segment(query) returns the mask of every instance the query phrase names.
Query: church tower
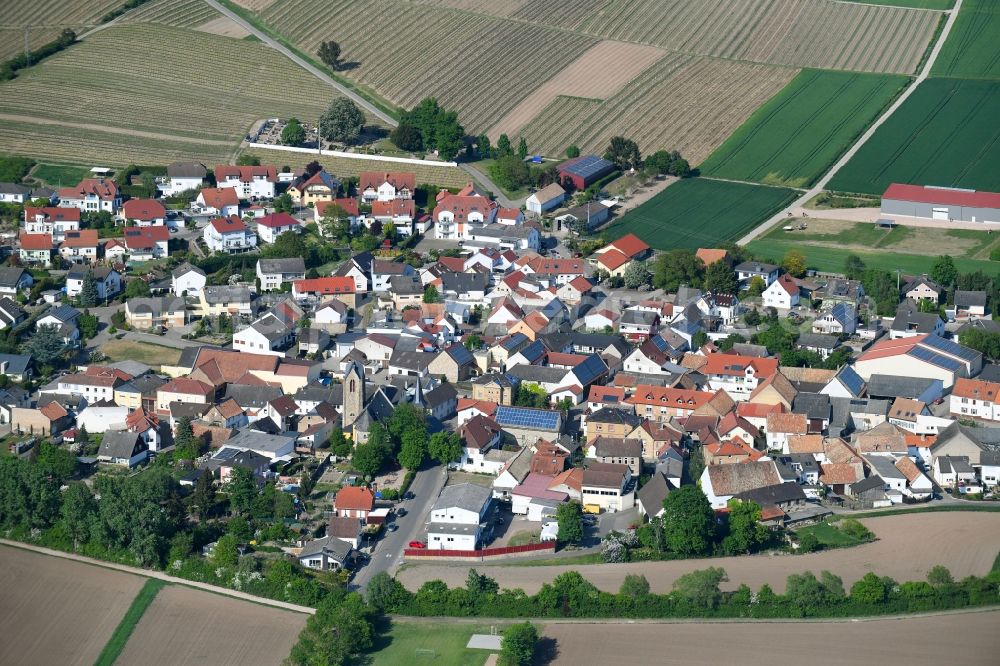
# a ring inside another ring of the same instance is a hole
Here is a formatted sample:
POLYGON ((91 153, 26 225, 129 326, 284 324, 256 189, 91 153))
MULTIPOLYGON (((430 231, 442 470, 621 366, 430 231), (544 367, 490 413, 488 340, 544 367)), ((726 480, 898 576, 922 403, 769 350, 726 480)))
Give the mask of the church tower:
POLYGON ((352 362, 346 369, 343 379, 343 390, 342 423, 345 428, 354 423, 364 410, 366 399, 366 383, 364 369, 356 362, 352 362))

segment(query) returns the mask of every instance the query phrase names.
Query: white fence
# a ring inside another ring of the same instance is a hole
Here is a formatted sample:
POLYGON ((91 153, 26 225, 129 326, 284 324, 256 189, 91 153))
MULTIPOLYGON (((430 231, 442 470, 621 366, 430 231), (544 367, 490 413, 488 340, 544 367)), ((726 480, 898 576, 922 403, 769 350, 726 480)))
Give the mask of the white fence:
POLYGON ((323 150, 318 153, 315 149, 267 144, 249 143, 248 146, 257 149, 264 149, 318 155, 340 157, 353 159, 379 161, 435 167, 457 167, 457 162, 432 161, 413 158, 405 158, 380 155, 369 155, 337 151, 323 150))

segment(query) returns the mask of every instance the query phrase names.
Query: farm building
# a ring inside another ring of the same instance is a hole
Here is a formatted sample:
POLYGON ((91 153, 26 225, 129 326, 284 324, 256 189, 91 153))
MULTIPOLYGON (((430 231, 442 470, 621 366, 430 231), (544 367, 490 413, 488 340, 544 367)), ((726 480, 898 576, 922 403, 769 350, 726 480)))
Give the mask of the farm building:
POLYGON ((559 206, 565 199, 566 194, 564 189, 557 183, 553 183, 530 195, 526 200, 526 209, 530 212, 540 215, 559 206))
POLYGON ((558 166, 558 172, 561 180, 569 179, 577 190, 582 190, 616 170, 614 163, 594 155, 583 155, 564 162, 558 166))
POLYGON ((883 214, 944 220, 972 222, 1000 222, 1000 193, 980 192, 973 190, 943 187, 910 185, 894 183, 890 185, 882 196, 881 210, 883 214))

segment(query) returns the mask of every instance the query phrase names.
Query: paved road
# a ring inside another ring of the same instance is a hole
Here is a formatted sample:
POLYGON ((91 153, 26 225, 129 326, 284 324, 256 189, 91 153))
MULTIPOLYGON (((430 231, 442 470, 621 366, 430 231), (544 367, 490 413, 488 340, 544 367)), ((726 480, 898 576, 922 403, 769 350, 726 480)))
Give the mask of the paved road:
POLYGON ((215 0, 206 0, 207 3, 219 12, 232 20, 259 39, 265 44, 281 53, 294 62, 353 101, 368 113, 394 128, 398 124, 396 120, 354 92, 294 53, 289 49, 259 30, 254 26, 215 0))
POLYGON ((447 475, 445 466, 437 466, 418 472, 410 488, 415 498, 399 504, 407 509, 407 516, 394 520, 400 528, 394 532, 386 532, 376 543, 369 563, 357 572, 352 582, 352 586, 363 589, 375 574, 384 571, 393 574, 403 560, 403 551, 409 542, 421 538, 430 509, 446 482, 447 475))
POLYGON ((762 224, 758 226, 738 241, 739 245, 744 245, 763 235, 788 218, 788 213, 800 208, 811 199, 823 191, 836 174, 844 167, 884 123, 901 107, 923 81, 927 79, 958 16, 963 0, 956 0, 954 7, 947 12, 948 16, 945 25, 924 66, 916 78, 892 104, 813 187, 787 207, 762 224))

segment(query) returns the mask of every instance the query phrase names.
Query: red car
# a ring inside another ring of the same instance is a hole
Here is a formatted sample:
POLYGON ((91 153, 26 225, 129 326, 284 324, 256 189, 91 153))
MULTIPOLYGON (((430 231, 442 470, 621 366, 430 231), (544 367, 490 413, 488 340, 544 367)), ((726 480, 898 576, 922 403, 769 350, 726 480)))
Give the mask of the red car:
POLYGON ((418 549, 422 549, 426 548, 426 544, 422 542, 418 541, 413 541, 409 542, 409 547, 412 548, 418 549))

